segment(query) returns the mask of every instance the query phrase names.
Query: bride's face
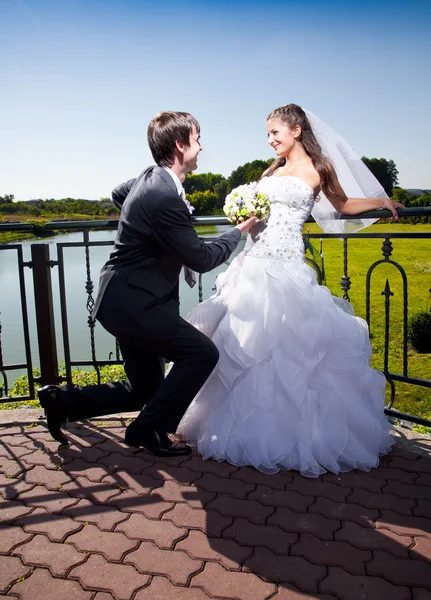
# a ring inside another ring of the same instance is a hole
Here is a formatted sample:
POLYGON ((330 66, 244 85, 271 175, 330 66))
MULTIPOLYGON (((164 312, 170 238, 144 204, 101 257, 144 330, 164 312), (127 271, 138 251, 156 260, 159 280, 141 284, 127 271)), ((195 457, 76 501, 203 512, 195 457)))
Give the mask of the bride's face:
POLYGON ((268 120, 267 124, 268 138, 268 142, 275 151, 278 156, 288 156, 290 153, 295 143, 297 135, 296 126, 293 130, 287 125, 283 123, 280 119, 273 118, 273 119, 268 120))

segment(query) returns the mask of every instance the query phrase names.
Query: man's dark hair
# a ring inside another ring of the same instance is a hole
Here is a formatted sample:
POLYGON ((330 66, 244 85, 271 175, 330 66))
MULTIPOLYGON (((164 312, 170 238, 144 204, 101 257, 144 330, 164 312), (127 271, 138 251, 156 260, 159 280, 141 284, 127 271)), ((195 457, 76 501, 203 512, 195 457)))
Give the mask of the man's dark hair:
POLYGON ((148 142, 152 155, 157 165, 163 167, 169 167, 173 164, 175 147, 177 140, 188 147, 190 143, 190 137, 194 129, 199 133, 200 127, 196 119, 188 113, 182 112, 165 111, 159 113, 153 118, 149 124, 147 132, 148 142))

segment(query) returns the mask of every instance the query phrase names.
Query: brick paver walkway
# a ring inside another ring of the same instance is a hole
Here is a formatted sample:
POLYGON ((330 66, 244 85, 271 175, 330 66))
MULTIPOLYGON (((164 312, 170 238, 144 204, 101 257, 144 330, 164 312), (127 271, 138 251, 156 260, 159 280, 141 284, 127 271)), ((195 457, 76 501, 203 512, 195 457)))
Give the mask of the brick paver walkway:
POLYGON ((202 461, 196 454, 182 459, 157 459, 145 451, 133 450, 122 444, 124 426, 119 423, 99 424, 91 422, 69 428, 72 444, 65 449, 52 441, 43 424, 0 427, 0 599, 14 597, 26 600, 207 600, 212 597, 245 600, 298 600, 308 598, 326 600, 431 600, 431 459, 398 447, 371 473, 354 472, 338 476, 329 474, 312 481, 293 472, 268 476, 249 468, 236 468, 224 463, 202 461))

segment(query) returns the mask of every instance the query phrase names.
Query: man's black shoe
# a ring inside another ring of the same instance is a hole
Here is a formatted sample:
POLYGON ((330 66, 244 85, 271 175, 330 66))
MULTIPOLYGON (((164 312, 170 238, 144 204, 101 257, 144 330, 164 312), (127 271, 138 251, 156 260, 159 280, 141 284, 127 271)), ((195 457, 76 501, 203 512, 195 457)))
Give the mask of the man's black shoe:
POLYGON ((41 405, 44 409, 46 414, 48 429, 52 437, 61 444, 67 445, 68 441, 61 430, 61 426, 66 420, 66 415, 60 400, 57 395, 59 389, 58 386, 52 385, 48 385, 37 390, 38 397, 41 405))
POLYGON ((187 455, 191 453, 191 447, 179 444, 171 441, 165 432, 160 434, 153 429, 141 426, 135 419, 127 428, 125 436, 125 443, 134 447, 143 447, 155 455, 160 457, 181 456, 187 455))

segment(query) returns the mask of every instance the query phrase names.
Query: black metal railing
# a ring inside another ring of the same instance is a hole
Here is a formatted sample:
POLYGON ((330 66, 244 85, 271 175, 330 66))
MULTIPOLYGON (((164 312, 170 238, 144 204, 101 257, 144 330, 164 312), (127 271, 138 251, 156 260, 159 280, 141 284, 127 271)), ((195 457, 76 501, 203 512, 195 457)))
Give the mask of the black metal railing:
MULTIPOLYGON (((113 240, 90 240, 90 230, 115 230, 118 225, 117 219, 79 222, 52 222, 44 225, 45 231, 82 232, 82 241, 57 243, 57 260, 52 260, 49 245, 43 243, 31 244, 31 261, 24 262, 21 243, 0 244, 0 250, 16 254, 26 362, 7 364, 2 347, 2 321, 8 316, 1 313, 1 293, 0 301, 0 402, 26 400, 34 397, 36 384, 71 382, 73 367, 93 367, 100 382, 100 366, 122 363, 117 342, 108 360, 97 359, 95 325, 91 315, 94 304, 94 282, 91 270, 91 247, 112 246, 113 240), (87 320, 91 360, 72 360, 70 346, 70 328, 66 289, 65 250, 80 247, 85 249, 85 287, 87 320), (59 375, 53 296, 54 282, 50 279, 53 268, 57 271, 62 344, 66 375, 59 375), (34 295, 38 356, 32 357, 25 275, 25 269, 31 269, 33 274, 32 291, 34 295), (22 370, 26 373, 29 384, 29 393, 12 397, 9 395, 10 385, 9 373, 22 370), (33 358, 39 363, 40 375, 35 375, 33 371, 33 358)), ((371 326, 371 289, 372 275, 384 265, 390 265, 402 278, 402 373, 391 371, 390 351, 390 328, 393 293, 388 277, 381 293, 384 304, 384 344, 383 371, 390 386, 390 398, 385 412, 389 415, 417 423, 431 426, 431 421, 416 415, 400 413, 394 406, 398 382, 430 389, 431 379, 409 376, 407 328, 408 318, 408 278, 404 269, 393 257, 393 240, 407 239, 412 241, 422 239, 430 240, 430 256, 431 252, 431 232, 397 232, 389 233, 325 234, 304 233, 304 239, 311 244, 317 240, 320 247, 318 252, 311 256, 306 256, 306 261, 315 269, 318 282, 322 283, 326 279, 324 248, 325 239, 340 238, 343 244, 343 273, 340 282, 343 298, 349 302, 352 284, 349 268, 349 244, 357 239, 382 239, 382 258, 373 262, 367 270, 365 288, 366 322, 371 326)), ((225 217, 197 217, 192 220, 196 226, 208 226, 230 225, 225 217)), ((0 232, 21 232, 30 233, 34 230, 31 224, 14 223, 0 224, 0 232)), ((400 217, 431 217, 431 208, 401 209, 400 217)), ((391 216, 388 211, 371 211, 361 216, 368 218, 387 218, 391 216)), ((199 276, 198 301, 203 301, 202 276, 199 276)), ((205 236, 205 240, 212 240, 215 236, 205 236)))

